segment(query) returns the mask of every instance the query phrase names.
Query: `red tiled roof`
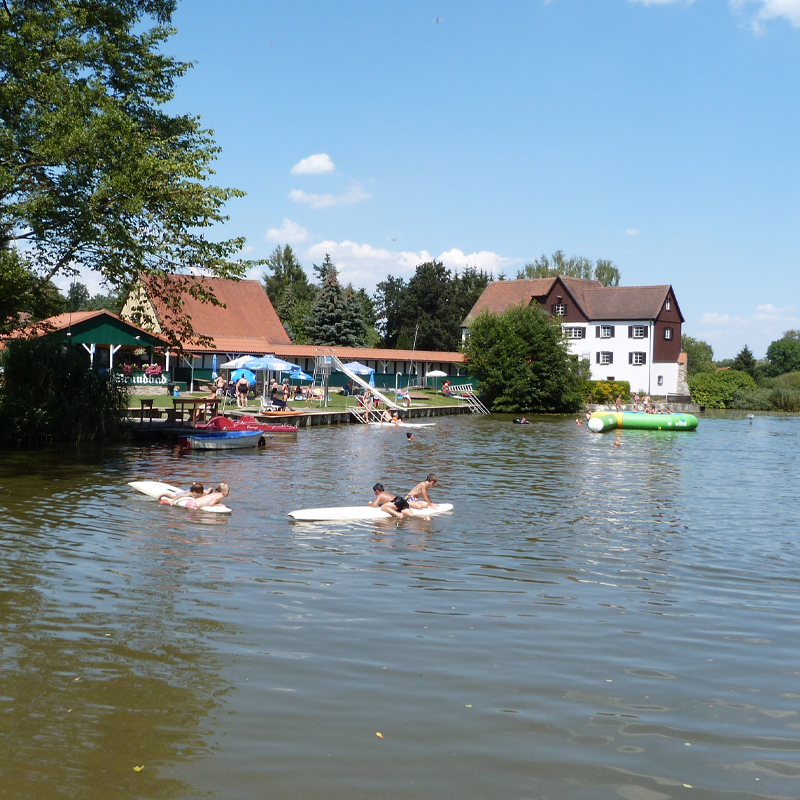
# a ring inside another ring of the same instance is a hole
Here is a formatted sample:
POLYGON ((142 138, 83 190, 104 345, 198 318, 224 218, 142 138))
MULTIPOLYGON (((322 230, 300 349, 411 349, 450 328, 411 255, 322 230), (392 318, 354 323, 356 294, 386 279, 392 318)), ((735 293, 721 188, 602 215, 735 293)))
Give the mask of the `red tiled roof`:
MULTIPOLYGON (((239 280, 205 277, 199 278, 213 293, 222 306, 202 302, 184 292, 181 297, 184 313, 190 320, 195 333, 216 339, 223 337, 234 337, 264 340, 274 345, 291 343, 261 283, 255 280, 239 280)), ((165 305, 156 298, 149 296, 160 322, 167 316, 165 305)), ((169 276, 177 280, 186 276, 169 276)))
POLYGON ((686 352, 681 352, 679 355, 677 363, 682 364, 687 364, 688 362, 688 356, 686 352))
POLYGON ((375 348, 337 347, 323 347, 316 345, 275 344, 261 338, 219 336, 214 338, 215 347, 190 347, 191 351, 197 353, 224 353, 234 355, 250 354, 255 355, 274 354, 290 361, 299 358, 313 358, 320 352, 332 353, 345 362, 354 360, 401 361, 409 361, 453 363, 462 363, 465 357, 461 352, 399 350, 375 348))
POLYGON ((528 306, 533 298, 547 296, 556 278, 538 278, 536 279, 498 280, 489 283, 463 322, 461 327, 466 327, 485 310, 493 314, 498 314, 512 307, 523 303, 528 306))
POLYGON ((658 318, 670 288, 669 284, 657 286, 606 287, 584 291, 585 311, 591 320, 645 320, 658 318))
MULTIPOLYGON (((669 285, 621 287, 604 287, 594 280, 560 277, 561 281, 585 315, 591 320, 645 320, 657 318, 671 289, 669 285)), ((542 298, 549 293, 556 278, 524 279, 492 282, 486 288, 462 324, 467 327, 483 310, 498 314, 522 301, 527 305, 535 298, 542 298)))

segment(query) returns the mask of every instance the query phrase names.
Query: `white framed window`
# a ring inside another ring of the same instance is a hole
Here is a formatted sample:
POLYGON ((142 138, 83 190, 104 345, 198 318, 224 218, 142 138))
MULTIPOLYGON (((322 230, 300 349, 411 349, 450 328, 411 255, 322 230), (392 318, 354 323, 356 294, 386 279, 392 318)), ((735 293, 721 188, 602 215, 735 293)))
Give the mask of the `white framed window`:
POLYGON ((665 310, 669 311, 671 308, 671 303, 670 298, 667 298, 665 304, 665 310))
POLYGON ((607 365, 613 363, 613 353, 606 351, 596 352, 596 364, 602 364, 607 365))
POLYGON ((628 329, 629 338, 642 339, 647 338, 647 325, 631 325, 628 329))
POLYGON ((629 352, 629 364, 634 365, 646 365, 646 353, 642 352, 629 352))
POLYGON ((596 338, 615 338, 615 326, 611 325, 600 325, 595 327, 596 338))
POLYGON ((674 335, 674 331, 672 327, 665 327, 664 330, 664 339, 667 340, 672 340, 674 335))
POLYGON ((664 379, 663 375, 659 375, 658 377, 657 375, 657 385, 659 386, 663 386, 664 384, 664 379))
POLYGON ((582 327, 565 327, 564 330, 567 338, 572 339, 581 339, 585 338, 586 329, 582 327))
POLYGON ((553 306, 553 314, 556 316, 566 316, 567 312, 567 305, 564 303, 555 303, 553 306))

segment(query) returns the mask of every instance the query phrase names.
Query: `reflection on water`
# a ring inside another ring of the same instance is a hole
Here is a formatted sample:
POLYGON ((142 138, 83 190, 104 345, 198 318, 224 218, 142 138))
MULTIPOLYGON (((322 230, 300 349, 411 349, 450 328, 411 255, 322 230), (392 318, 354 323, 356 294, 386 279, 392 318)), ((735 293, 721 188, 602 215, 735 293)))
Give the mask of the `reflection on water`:
POLYGON ((295 439, 274 438, 264 452, 183 454, 166 447, 86 451, 6 452, 0 455, 2 673, 0 683, 3 796, 225 797, 428 797, 671 798, 691 790, 697 796, 795 798, 798 774, 798 528, 793 502, 798 471, 797 420, 785 417, 703 419, 697 434, 626 431, 593 436, 570 420, 549 418, 514 427, 509 419, 457 417, 417 431, 412 444, 398 431, 345 426, 300 431, 295 439), (367 503, 376 480, 399 493, 431 471, 441 478, 432 495, 455 504, 455 513, 423 520, 311 524, 290 523, 285 513, 296 508, 367 503), (164 507, 127 489, 127 480, 142 479, 231 484, 230 518, 164 507))

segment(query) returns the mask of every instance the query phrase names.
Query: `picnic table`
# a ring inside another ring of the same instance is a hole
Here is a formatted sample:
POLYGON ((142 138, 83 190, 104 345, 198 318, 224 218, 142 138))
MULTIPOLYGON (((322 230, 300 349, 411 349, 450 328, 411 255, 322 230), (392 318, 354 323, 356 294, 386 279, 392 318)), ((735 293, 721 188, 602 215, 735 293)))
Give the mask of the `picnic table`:
POLYGON ((183 424, 184 418, 184 411, 188 406, 191 410, 190 413, 190 422, 196 422, 201 415, 202 421, 206 422, 206 413, 208 412, 209 418, 217 415, 218 409, 219 399, 215 397, 175 397, 173 400, 173 412, 176 423, 183 424), (178 412, 180 408, 180 417, 178 417, 178 412))

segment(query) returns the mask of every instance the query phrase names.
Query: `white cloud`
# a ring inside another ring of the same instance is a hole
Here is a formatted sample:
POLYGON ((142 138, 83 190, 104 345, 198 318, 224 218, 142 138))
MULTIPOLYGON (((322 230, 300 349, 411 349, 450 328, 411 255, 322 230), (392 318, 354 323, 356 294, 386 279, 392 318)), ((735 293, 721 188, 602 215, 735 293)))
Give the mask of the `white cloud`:
POLYGON ((633 237, 637 237, 641 235, 641 233, 639 230, 632 228, 627 228, 625 232, 629 236, 633 237))
POLYGON ((285 217, 280 228, 269 228, 265 236, 265 240, 279 243, 294 244, 302 243, 308 239, 310 234, 305 228, 285 217))
MULTIPOLYGON (((337 242, 329 240, 312 245, 306 252, 307 258, 318 265, 328 253, 337 267, 342 283, 352 282, 356 287, 363 287, 370 291, 389 275, 406 280, 412 277, 418 265, 433 260, 434 256, 427 251, 392 251, 350 241, 337 242)), ((441 254, 437 259, 450 269, 463 269, 466 265, 492 272, 495 277, 506 267, 519 262, 519 259, 506 258, 495 253, 484 251, 467 255, 455 248, 441 254)))
POLYGON ((363 191, 359 186, 353 184, 344 195, 334 195, 329 193, 321 194, 308 193, 302 190, 294 189, 290 192, 289 196, 291 200, 297 203, 307 204, 313 208, 322 208, 340 205, 349 205, 369 199, 373 196, 363 191))
POLYGON ((770 304, 758 305, 749 316, 735 316, 713 312, 704 312, 694 324, 687 322, 682 332, 711 344, 717 359, 733 357, 747 344, 757 358, 764 358, 769 343, 781 337, 786 330, 800 329, 800 319, 794 307, 788 306, 779 308, 770 304))
POLYGON ((333 173, 335 170, 335 165, 326 153, 315 154, 303 159, 293 166, 290 170, 291 174, 320 174, 333 173))
POLYGON ((493 252, 487 251, 477 252, 467 255, 459 249, 454 248, 441 254, 437 260, 441 261, 447 268, 461 270, 466 267, 472 267, 482 271, 492 273, 495 278, 507 268, 519 262, 519 260, 501 256, 493 252))
POLYGON ((792 26, 800 28, 800 0, 730 0, 732 6, 736 9, 748 7, 757 4, 759 8, 756 17, 753 21, 753 28, 759 32, 761 28, 760 23, 781 18, 785 18, 792 26))

